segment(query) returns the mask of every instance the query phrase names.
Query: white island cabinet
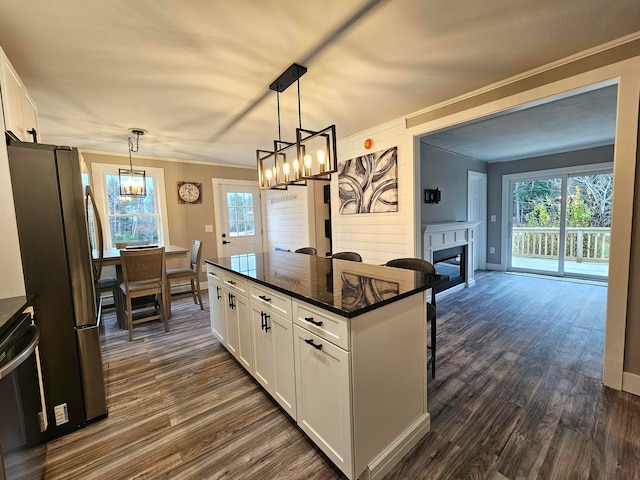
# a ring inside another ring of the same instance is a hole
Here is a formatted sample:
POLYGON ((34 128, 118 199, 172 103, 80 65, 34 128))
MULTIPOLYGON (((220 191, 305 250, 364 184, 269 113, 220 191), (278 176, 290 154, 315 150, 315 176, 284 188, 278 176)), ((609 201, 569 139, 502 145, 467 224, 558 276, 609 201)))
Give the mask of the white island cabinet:
POLYGON ((210 281, 214 288, 209 297, 218 302, 216 285, 211 273, 222 279, 222 293, 233 297, 224 300, 225 309, 211 308, 213 332, 244 367, 285 410, 306 434, 350 480, 382 478, 429 430, 430 418, 427 409, 427 343, 425 290, 447 280, 439 275, 424 275, 405 270, 285 252, 254 253, 249 260, 244 256, 206 260, 210 281), (249 302, 246 311, 228 306, 239 298, 238 289, 249 302), (226 341, 215 333, 224 322, 226 326, 226 341), (251 347, 243 350, 242 343, 246 337, 252 338, 251 347), (234 281, 234 285, 225 285, 225 279, 234 281))
POLYGON ((222 274, 220 269, 213 267, 209 265, 207 274, 208 286, 209 303, 211 323, 211 329, 222 344, 226 346, 226 324, 224 314, 224 298, 222 290, 222 274))

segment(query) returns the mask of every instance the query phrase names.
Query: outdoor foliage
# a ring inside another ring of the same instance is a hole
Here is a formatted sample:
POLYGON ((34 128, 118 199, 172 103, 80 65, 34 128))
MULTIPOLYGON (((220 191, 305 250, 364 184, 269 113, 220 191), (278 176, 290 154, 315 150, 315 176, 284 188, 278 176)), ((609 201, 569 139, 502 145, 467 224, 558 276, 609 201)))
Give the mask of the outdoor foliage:
MULTIPOLYGON (((575 177, 569 177, 567 183, 567 227, 611 227, 611 210, 613 182, 612 174, 600 174, 575 177)), ((555 179, 519 182, 514 185, 514 226, 549 227, 559 227, 561 218, 561 179, 555 179)))
POLYGON ((152 243, 158 243, 159 239, 158 225, 159 225, 155 202, 155 195, 153 185, 153 179, 149 177, 146 178, 147 195, 143 197, 120 196, 119 179, 117 175, 106 175, 106 181, 111 239, 113 246, 117 242, 140 241, 148 241, 152 243))

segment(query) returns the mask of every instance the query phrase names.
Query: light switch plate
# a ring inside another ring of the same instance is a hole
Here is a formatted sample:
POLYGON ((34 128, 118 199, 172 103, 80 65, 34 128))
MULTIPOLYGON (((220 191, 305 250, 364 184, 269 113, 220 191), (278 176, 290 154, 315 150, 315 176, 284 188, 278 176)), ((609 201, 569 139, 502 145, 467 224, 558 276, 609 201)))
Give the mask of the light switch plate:
POLYGON ((205 225, 205 232, 208 233, 213 233, 213 225, 205 225))
POLYGON ((490 247, 489 249, 489 253, 491 254, 495 254, 495 249, 494 247, 490 247))
POLYGON ((490 217, 490 221, 492 222, 496 222, 496 215, 491 215, 490 217))

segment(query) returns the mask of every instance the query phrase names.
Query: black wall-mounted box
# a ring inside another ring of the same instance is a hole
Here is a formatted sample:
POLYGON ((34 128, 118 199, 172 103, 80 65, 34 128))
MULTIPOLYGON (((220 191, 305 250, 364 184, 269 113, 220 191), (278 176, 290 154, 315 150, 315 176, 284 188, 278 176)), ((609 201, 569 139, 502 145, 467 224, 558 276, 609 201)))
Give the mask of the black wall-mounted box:
POLYGON ((425 189, 424 192, 424 202, 427 203, 439 203, 441 200, 441 191, 437 188, 435 189, 425 189))

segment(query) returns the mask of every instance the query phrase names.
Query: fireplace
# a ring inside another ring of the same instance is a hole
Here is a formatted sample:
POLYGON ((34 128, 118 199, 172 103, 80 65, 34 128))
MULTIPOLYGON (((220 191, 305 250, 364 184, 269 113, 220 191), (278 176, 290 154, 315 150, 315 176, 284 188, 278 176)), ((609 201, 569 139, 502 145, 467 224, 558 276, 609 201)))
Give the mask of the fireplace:
POLYGON ((440 273, 450 276, 450 281, 436 288, 436 292, 441 292, 448 289, 469 287, 475 283, 473 269, 473 257, 475 230, 480 222, 472 221, 449 222, 428 224, 423 225, 423 258, 431 262, 440 273))
POLYGON ((462 245, 449 248, 433 251, 433 264, 440 274, 449 276, 449 281, 436 287, 435 290, 438 293, 457 285, 465 283, 466 277, 465 264, 466 266, 466 253, 467 245, 462 245))

